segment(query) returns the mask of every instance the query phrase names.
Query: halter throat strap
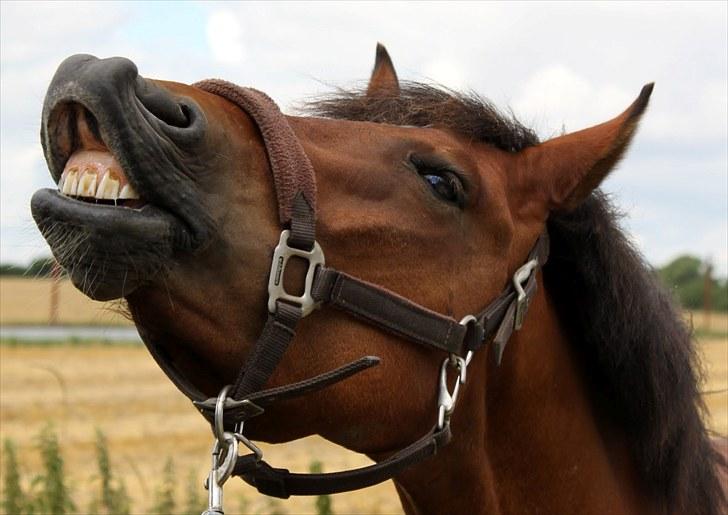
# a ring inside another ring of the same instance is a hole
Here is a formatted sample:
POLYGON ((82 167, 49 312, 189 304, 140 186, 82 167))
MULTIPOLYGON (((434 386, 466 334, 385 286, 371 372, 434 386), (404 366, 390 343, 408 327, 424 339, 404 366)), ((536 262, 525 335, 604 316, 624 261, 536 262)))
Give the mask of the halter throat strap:
MULTIPOLYGON (((199 411, 210 421, 220 420, 223 427, 215 427, 216 431, 229 430, 260 414, 273 402, 296 397, 327 387, 378 364, 379 358, 368 356, 331 371, 301 382, 263 390, 293 339, 298 322, 315 308, 329 305, 401 338, 447 353, 449 362, 458 366, 460 383, 465 381, 465 369, 470 358, 485 342, 492 341, 496 362, 500 363, 504 348, 513 331, 519 329, 537 285, 536 272, 548 259, 548 236, 544 233, 537 240, 526 261, 500 295, 483 310, 460 321, 430 310, 386 289, 325 266, 323 253, 316 242, 316 187, 313 167, 289 124, 274 102, 262 92, 220 80, 205 80, 194 86, 227 99, 249 115, 259 128, 267 153, 277 195, 279 220, 284 230, 273 257, 269 281, 269 316, 250 356, 226 398, 208 398, 195 388, 154 345, 148 343, 151 353, 176 386, 192 400, 199 411), (299 297, 288 294, 282 287, 286 261, 295 254, 309 261, 304 294, 299 297)), ((438 423, 420 439, 379 463, 356 470, 325 474, 298 474, 269 466, 258 453, 238 457, 232 472, 267 495, 285 498, 291 495, 319 495, 360 489, 392 478, 404 469, 433 455, 451 440, 449 419, 459 386, 450 394, 445 383, 447 367, 443 362, 438 423)), ((154 339, 142 333, 145 343, 154 339)))

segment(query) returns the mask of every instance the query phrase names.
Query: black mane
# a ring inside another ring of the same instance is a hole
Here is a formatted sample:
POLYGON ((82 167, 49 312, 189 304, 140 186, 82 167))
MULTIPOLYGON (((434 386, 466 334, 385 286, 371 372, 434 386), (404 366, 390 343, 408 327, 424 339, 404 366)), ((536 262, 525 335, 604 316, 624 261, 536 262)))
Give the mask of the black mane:
POLYGON ((665 512, 717 515, 725 504, 724 495, 715 470, 723 460, 713 447, 701 416, 706 411, 699 392, 701 374, 696 345, 672 298, 618 226, 619 215, 606 196, 598 190, 571 214, 552 214, 547 225, 553 248, 544 272, 545 284, 563 315, 561 319, 570 321, 571 338, 583 359, 596 401, 625 432, 641 474, 654 496, 662 501, 665 512))
POLYGON ((444 88, 415 82, 401 82, 399 96, 368 96, 365 90, 339 90, 333 94, 305 104, 304 111, 312 115, 330 118, 422 127, 431 126, 443 127, 478 141, 489 143, 507 152, 516 152, 539 143, 536 133, 522 125, 512 114, 507 115, 498 110, 492 103, 473 92, 461 93, 444 88))
MULTIPOLYGON (((700 368, 695 344, 670 295, 658 282, 653 272, 627 239, 618 224, 618 215, 604 194, 597 191, 571 214, 552 214, 548 222, 552 253, 544 270, 545 281, 565 319, 571 322, 572 340, 582 358, 597 403, 625 432, 641 475, 654 497, 660 500, 665 512, 716 515, 726 504, 716 470, 724 462, 711 445, 709 434, 701 418, 705 409, 700 396, 700 368)), ((489 143, 511 153, 539 143, 536 133, 522 125, 512 116, 504 115, 488 101, 473 93, 460 93, 419 83, 403 83, 399 97, 367 97, 366 91, 339 91, 331 96, 308 103, 305 110, 311 114, 332 118, 403 125, 445 127, 475 140, 489 143)))

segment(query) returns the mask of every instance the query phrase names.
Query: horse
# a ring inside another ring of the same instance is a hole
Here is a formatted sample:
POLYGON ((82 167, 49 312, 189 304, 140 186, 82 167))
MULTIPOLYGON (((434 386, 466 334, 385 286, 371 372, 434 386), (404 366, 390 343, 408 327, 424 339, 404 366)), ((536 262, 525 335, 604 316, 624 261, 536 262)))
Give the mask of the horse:
MULTIPOLYGON (((717 475, 725 466, 704 423, 695 343, 672 299, 619 226, 619 212, 598 186, 625 154, 654 89, 649 83, 621 115, 598 125, 541 142, 534 132, 475 93, 460 93, 437 85, 400 81, 385 47, 378 45, 372 76, 365 88, 339 91, 306 104, 297 116, 283 115, 265 93, 213 79, 192 85, 143 78, 131 60, 71 56, 59 66, 44 101, 41 134, 44 156, 57 187, 36 192, 30 203, 37 225, 76 287, 93 299, 123 299, 147 347, 171 379, 213 424, 220 445, 236 446, 225 454, 227 476, 235 472, 270 496, 352 489, 391 477, 407 515, 457 513, 720 514, 727 504, 717 475), (375 461, 366 472, 307 478, 264 465, 252 440, 281 443, 315 434, 375 461), (253 450, 253 459, 237 459, 238 443, 253 450)), ((211 494, 226 479, 212 474, 211 494)))

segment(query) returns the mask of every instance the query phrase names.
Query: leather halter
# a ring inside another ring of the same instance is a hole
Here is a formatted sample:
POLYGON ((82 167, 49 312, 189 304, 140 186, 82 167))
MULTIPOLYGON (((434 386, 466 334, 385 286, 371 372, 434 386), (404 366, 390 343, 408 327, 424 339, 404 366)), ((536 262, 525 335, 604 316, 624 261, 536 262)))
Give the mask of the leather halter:
POLYGON ((434 454, 451 439, 450 419, 459 387, 465 380, 465 370, 472 355, 488 341, 492 341, 496 362, 500 364, 504 348, 512 332, 519 329, 536 289, 536 271, 548 260, 548 234, 540 235, 526 261, 500 295, 478 314, 467 316, 459 321, 432 311, 386 289, 325 266, 324 255, 315 238, 316 194, 313 167, 287 121, 274 102, 264 93, 220 80, 206 80, 193 85, 227 99, 251 117, 260 130, 273 174, 282 232, 273 256, 269 282, 268 320, 237 380, 217 398, 209 398, 192 385, 152 343, 153 338, 140 331, 152 354, 167 375, 219 432, 241 426, 244 421, 259 415, 273 402, 297 397, 327 387, 378 364, 380 358, 367 356, 341 367, 301 382, 264 390, 264 386, 280 362, 295 333, 298 322, 315 308, 329 305, 401 338, 445 352, 449 356, 442 365, 438 423, 417 441, 377 464, 349 471, 321 474, 297 474, 268 465, 257 448, 239 433, 239 437, 254 453, 237 457, 232 472, 267 495, 284 498, 294 495, 321 495, 364 488, 392 478, 406 468, 434 454), (291 256, 302 257, 309 262, 303 296, 289 295, 282 286, 286 263, 291 256), (459 377, 452 395, 447 389, 447 367, 451 364, 457 368, 459 377))

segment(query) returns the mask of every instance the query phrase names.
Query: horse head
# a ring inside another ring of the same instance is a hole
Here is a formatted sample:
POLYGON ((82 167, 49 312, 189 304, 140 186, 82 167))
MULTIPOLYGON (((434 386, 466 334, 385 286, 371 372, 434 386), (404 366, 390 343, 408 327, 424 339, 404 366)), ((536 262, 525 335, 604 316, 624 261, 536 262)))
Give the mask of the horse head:
MULTIPOLYGON (((542 142, 528 129, 481 98, 399 80, 387 52, 380 46, 371 79, 366 89, 325 99, 311 105, 309 116, 287 116, 274 119, 291 134, 282 147, 270 147, 271 127, 209 82, 190 85, 142 78, 131 60, 78 55, 64 60, 52 81, 44 103, 41 136, 46 160, 58 190, 40 190, 32 199, 33 214, 54 255, 80 290, 94 299, 125 298, 140 333, 156 358, 173 366, 176 377, 210 397, 234 381, 251 356, 270 315, 271 256, 283 228, 290 228, 273 162, 294 141, 316 175, 303 203, 315 214, 316 236, 327 266, 400 295, 426 310, 457 320, 481 310, 499 297, 525 262, 553 213, 569 213, 581 206, 622 157, 647 106, 653 86, 648 84, 620 116, 599 125, 542 142)), ((323 305, 297 324, 295 338, 266 381, 265 388, 296 383, 369 355, 379 357, 378 365, 309 395, 272 404, 264 414, 245 422, 246 436, 271 442, 283 442, 315 434, 380 461, 413 440, 433 424, 438 403, 437 379, 447 354, 323 305)), ((482 462, 498 461, 482 448, 488 414, 483 398, 491 377, 503 373, 493 352, 475 352, 452 421, 453 441, 467 442, 464 448, 443 451, 431 469, 457 463, 469 451, 482 462)), ((524 332, 543 340, 558 332, 557 318, 538 277, 539 291, 523 323, 524 332)), ((279 278, 287 291, 300 290, 311 270, 304 259, 292 257, 279 278)), ((512 338, 501 368, 515 372, 527 362, 515 354, 536 355, 521 338, 512 338)), ((403 498, 417 495, 403 484, 424 471, 415 467, 398 482, 403 498)), ((492 388, 507 399, 510 393, 500 383, 492 388)), ((266 96, 253 91, 254 97, 271 109, 266 96)))

